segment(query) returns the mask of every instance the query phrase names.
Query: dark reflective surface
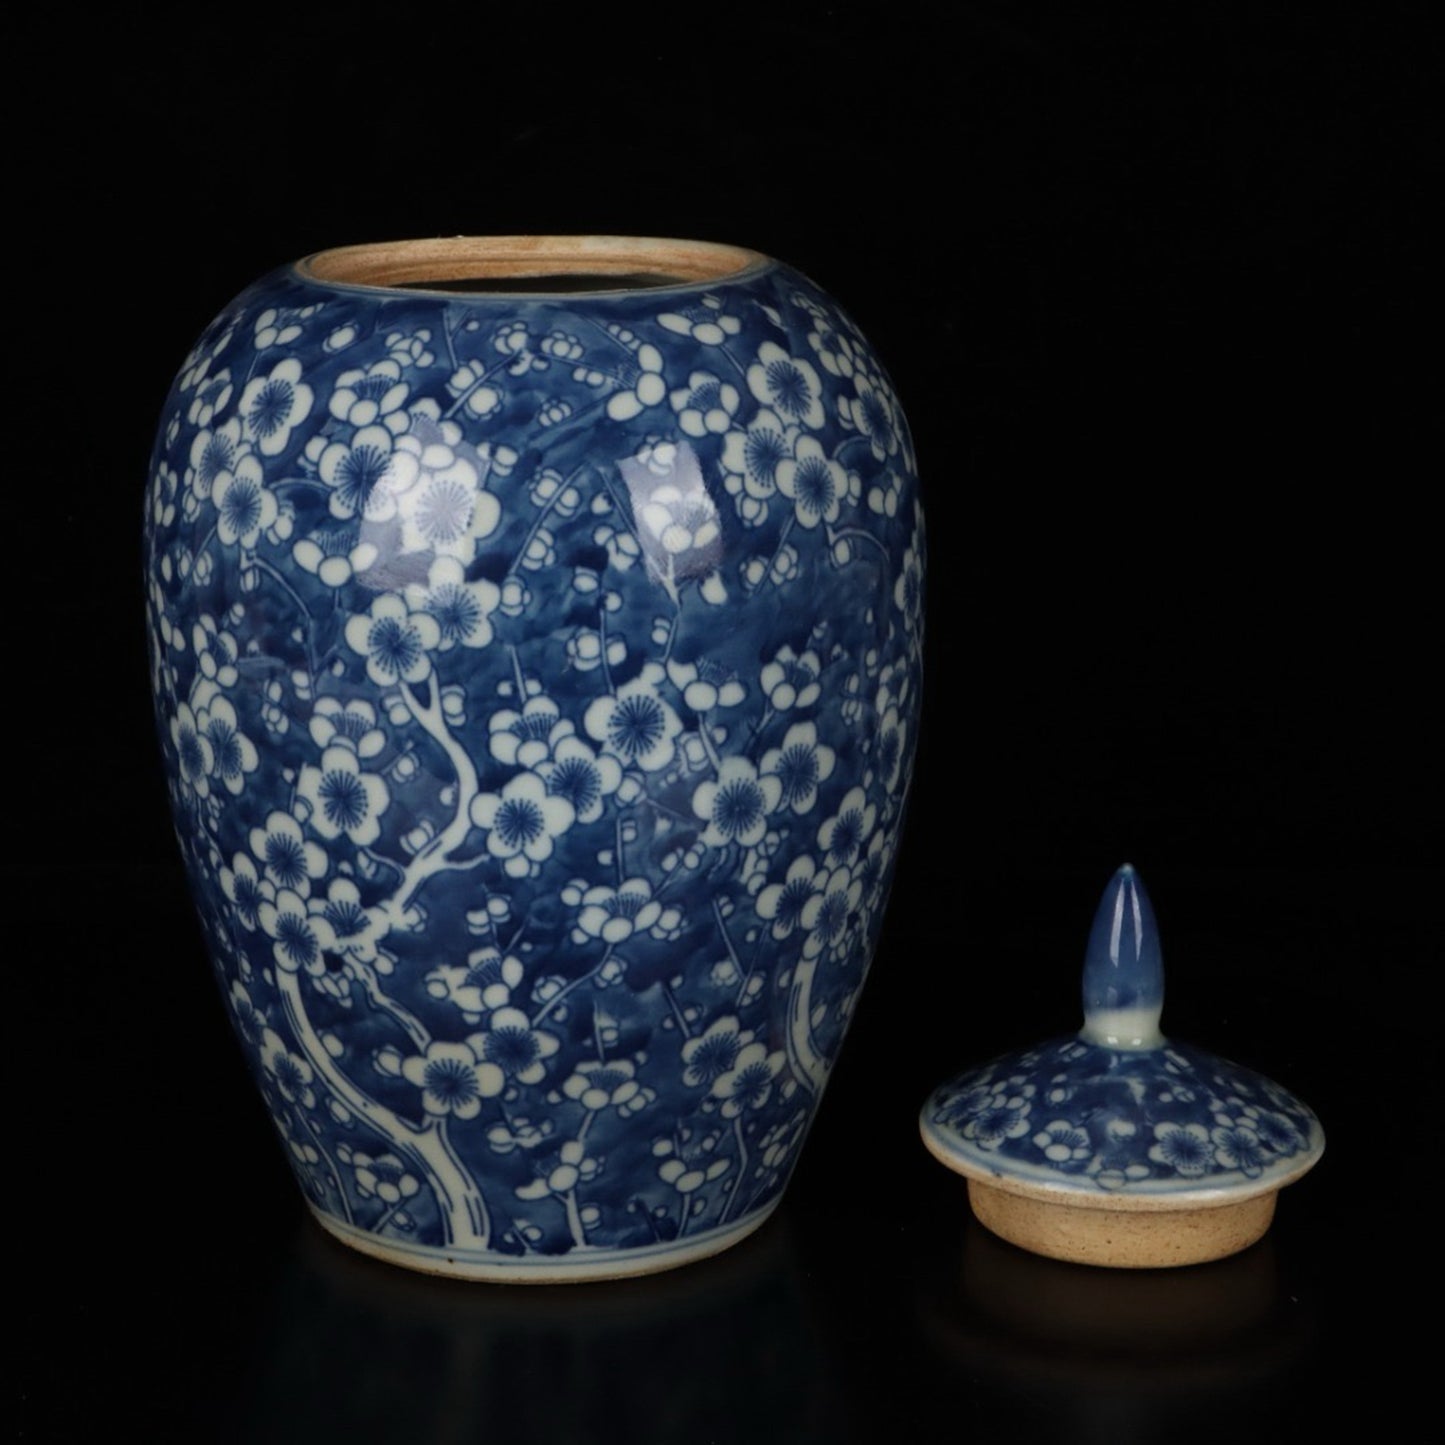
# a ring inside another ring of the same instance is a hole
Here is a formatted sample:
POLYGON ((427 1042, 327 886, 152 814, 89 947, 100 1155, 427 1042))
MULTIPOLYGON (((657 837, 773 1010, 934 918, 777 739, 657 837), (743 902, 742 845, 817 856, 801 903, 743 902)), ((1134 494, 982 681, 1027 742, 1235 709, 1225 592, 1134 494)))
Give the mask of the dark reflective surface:
POLYGON ((292 1237, 271 1305, 276 1326, 257 1342, 246 1397, 221 1439, 280 1441, 350 1438, 612 1440, 833 1439, 843 1422, 827 1376, 828 1362, 783 1224, 775 1220, 744 1248, 684 1271, 626 1282, 566 1287, 470 1286, 398 1272, 346 1251, 307 1223, 292 1237))

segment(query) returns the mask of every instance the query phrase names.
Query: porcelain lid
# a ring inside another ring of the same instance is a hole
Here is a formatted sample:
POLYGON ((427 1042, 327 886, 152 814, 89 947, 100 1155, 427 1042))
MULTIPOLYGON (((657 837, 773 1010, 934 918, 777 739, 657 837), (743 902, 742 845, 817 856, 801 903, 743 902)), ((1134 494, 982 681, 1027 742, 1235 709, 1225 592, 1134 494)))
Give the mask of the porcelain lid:
POLYGON ((1232 1202, 1279 1188, 1308 1171, 1324 1151, 1320 1122, 1304 1103, 1270 1079, 1200 1049, 1166 1040, 1158 1028, 1163 996, 1162 960, 1152 908, 1135 871, 1125 864, 1107 887, 1091 933, 1083 980, 1085 1023, 1078 1035, 1056 1039, 971 1069, 937 1088, 919 1116, 924 1142, 941 1162, 970 1178, 1029 1193, 1067 1191, 1077 1204, 1116 1208, 1164 1208, 1232 1202))

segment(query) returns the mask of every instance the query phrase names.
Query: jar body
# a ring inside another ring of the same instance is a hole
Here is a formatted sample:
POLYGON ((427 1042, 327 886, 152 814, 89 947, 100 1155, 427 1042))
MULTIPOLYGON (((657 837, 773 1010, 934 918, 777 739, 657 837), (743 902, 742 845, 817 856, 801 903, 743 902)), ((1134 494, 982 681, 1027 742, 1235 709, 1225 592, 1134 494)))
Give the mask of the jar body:
POLYGON ((713 282, 571 294, 452 294, 323 281, 297 267, 273 274, 237 299, 199 341, 171 391, 157 443, 145 522, 153 686, 178 835, 215 968, 254 1074, 312 1210, 348 1243, 404 1265, 479 1278, 572 1279, 662 1269, 726 1246, 766 1218, 793 1167, 872 955, 889 886, 916 731, 921 643, 922 526, 909 433, 882 370, 848 319, 804 277, 767 261, 713 282))

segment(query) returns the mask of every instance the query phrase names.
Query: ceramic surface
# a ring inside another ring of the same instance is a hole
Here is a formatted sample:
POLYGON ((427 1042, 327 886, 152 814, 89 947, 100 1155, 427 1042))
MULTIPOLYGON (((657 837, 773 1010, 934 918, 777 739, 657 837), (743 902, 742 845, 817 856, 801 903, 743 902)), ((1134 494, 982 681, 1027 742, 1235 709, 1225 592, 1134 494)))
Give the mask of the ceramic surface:
POLYGON ((1203 1050, 1166 1038, 1159 1028, 1165 991, 1162 953, 1152 904, 1134 868, 1125 864, 1104 891, 1089 937, 1082 974, 1083 1025, 1077 1035, 1049 1041, 967 1071, 937 1088, 919 1114, 924 1143, 943 1162, 974 1181, 1042 1199, 1059 1190, 1075 1205, 1101 1208, 1176 1209, 1189 1205, 1220 1206, 1277 1190, 1310 1169, 1324 1149, 1320 1122, 1306 1105, 1276 1082, 1203 1050))
POLYGON ((1147 1051, 1109 1049, 1071 1035, 995 1061, 941 1086, 924 1107, 923 1128, 931 1143, 986 1172, 1077 1190, 1175 1195, 1221 1188, 1277 1187, 1313 1160, 1323 1146, 1320 1124, 1310 1109, 1273 1081, 1180 1042, 1147 1051))
POLYGON ((741 1238, 775 1203, 795 1160, 868 968, 892 872, 919 706, 923 534, 909 434, 885 374, 858 331, 810 281, 763 258, 715 281, 550 296, 394 290, 277 271, 231 304, 191 352, 167 402, 151 474, 145 533, 153 681, 175 819, 216 971, 260 1088, 308 1201, 338 1233, 399 1263, 485 1277, 571 1278, 665 1267, 741 1238))

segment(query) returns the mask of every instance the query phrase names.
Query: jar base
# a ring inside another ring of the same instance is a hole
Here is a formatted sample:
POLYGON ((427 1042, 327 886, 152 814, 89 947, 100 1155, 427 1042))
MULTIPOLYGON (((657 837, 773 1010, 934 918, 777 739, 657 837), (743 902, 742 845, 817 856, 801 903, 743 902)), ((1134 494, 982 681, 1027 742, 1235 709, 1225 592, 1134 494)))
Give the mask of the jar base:
POLYGON ((311 1207, 312 1214, 326 1231, 348 1247, 398 1267, 439 1276, 490 1283, 557 1284, 607 1281, 664 1272, 711 1257, 741 1242, 764 1224, 776 1206, 776 1202, 737 1223, 701 1233, 678 1242, 662 1242, 633 1249, 585 1249, 566 1256, 510 1255, 491 1251, 454 1249, 384 1240, 311 1207))

